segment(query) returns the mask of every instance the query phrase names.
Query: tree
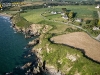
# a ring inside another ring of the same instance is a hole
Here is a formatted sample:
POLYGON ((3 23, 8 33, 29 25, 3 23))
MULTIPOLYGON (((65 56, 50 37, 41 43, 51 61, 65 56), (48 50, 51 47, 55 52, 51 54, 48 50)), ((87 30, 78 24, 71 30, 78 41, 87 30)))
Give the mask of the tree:
POLYGON ((2 6, 0 3, 0 8, 1 10, 2 6))
POLYGON ((90 20, 86 20, 86 24, 89 24, 91 21, 90 20))
POLYGON ((64 14, 68 16, 69 12, 67 12, 64 14))
POLYGON ((66 8, 62 8, 63 12, 66 13, 67 9, 66 8))
POLYGON ((92 27, 95 26, 95 21, 93 20, 91 20, 90 24, 92 27))
POLYGON ((100 19, 98 22, 98 27, 100 27, 100 19))
POLYGON ((98 15, 97 11, 93 11, 93 17, 94 19, 98 19, 98 15))
POLYGON ((68 15, 68 16, 70 19, 73 18, 74 12, 70 11, 68 15))
POLYGON ((98 24, 98 19, 93 19, 95 20, 91 20, 90 24, 92 25, 90 26, 97 26, 98 24))

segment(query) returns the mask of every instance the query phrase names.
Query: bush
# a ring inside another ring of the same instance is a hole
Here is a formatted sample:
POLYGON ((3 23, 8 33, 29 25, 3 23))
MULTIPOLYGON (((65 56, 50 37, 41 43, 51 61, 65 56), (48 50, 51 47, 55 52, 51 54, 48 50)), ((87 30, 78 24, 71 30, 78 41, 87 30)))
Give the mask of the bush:
POLYGON ((89 24, 91 21, 90 20, 86 20, 86 24, 89 24))
POLYGON ((76 29, 70 28, 68 28, 64 31, 73 32, 78 32, 82 31, 82 30, 78 28, 76 29))

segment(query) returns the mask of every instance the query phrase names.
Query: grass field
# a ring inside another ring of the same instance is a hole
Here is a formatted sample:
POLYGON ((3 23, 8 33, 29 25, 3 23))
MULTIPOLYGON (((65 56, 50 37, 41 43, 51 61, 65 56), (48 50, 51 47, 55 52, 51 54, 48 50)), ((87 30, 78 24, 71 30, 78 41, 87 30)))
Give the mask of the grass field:
POLYGON ((27 10, 27 13, 24 13, 20 15, 23 17, 28 21, 33 23, 37 23, 43 20, 43 16, 42 18, 41 13, 42 13, 47 9, 36 9, 32 10, 27 10))
MULTIPOLYGON (((65 9, 70 10, 76 13, 76 17, 79 18, 92 19, 93 19, 93 15, 92 17, 93 13, 93 11, 97 11, 98 10, 94 7, 96 6, 91 5, 93 6, 89 5, 85 6, 80 5, 76 6, 77 5, 71 6, 72 5, 69 5, 65 6, 57 6, 50 8, 34 9, 30 11, 29 9, 27 12, 28 13, 23 13, 22 16, 27 19, 27 20, 32 22, 33 21, 36 23, 40 21, 41 21, 42 17, 41 15, 40 17, 40 14, 45 12, 52 11, 58 11, 63 12, 62 9, 63 8, 67 8, 65 9), (28 15, 28 16, 27 17, 27 15, 28 15), (38 19, 38 20, 37 21, 37 19, 38 19)), ((47 14, 48 18, 52 19, 54 17, 58 17, 61 15, 52 15, 54 16, 50 15, 48 16, 47 14)))
POLYGON ((93 62, 90 60, 84 57, 82 53, 79 51, 75 49, 73 49, 69 47, 63 45, 55 44, 52 43, 48 41, 48 37, 49 39, 52 35, 51 33, 49 34, 50 33, 46 34, 43 36, 42 36, 41 40, 42 40, 41 44, 40 44, 35 47, 40 48, 42 48, 42 54, 40 54, 44 57, 43 58, 46 62, 48 64, 54 65, 56 68, 60 70, 67 75, 73 75, 77 73, 79 73, 79 75, 93 75, 97 74, 99 75, 100 73, 100 65, 94 62, 93 62), (76 59, 77 60, 73 62, 69 59, 68 59, 67 55, 72 56, 74 56, 76 59), (49 49, 49 53, 48 51, 49 49))
MULTIPOLYGON (((93 11, 97 11, 98 10, 94 7, 96 6, 90 5, 85 5, 87 6, 80 5, 76 6, 78 5, 72 5, 74 6, 68 5, 66 6, 61 6, 53 7, 53 10, 56 11, 62 11, 62 8, 66 8, 67 10, 72 11, 75 13, 76 13, 76 17, 79 18, 92 19, 93 18, 92 14, 93 16, 93 11)), ((52 10, 51 8, 50 10, 52 10)))
MULTIPOLYGON (((42 16, 40 15, 45 12, 54 10, 55 11, 62 11, 61 8, 65 8, 66 7, 68 11, 69 10, 73 10, 72 11, 77 13, 77 17, 82 18, 88 18, 90 19, 94 17, 92 17, 93 11, 96 11, 95 6, 57 6, 58 7, 53 7, 53 9, 51 8, 46 8, 38 9, 28 10, 24 13, 21 14, 21 16, 25 18, 28 21, 32 23, 42 24, 43 25, 47 25, 53 28, 51 30, 46 33, 41 35, 40 37, 41 43, 41 44, 36 45, 35 48, 42 48, 42 53, 41 55, 43 56, 43 60, 46 60, 46 63, 49 64, 53 65, 54 66, 62 72, 67 75, 100 75, 100 64, 98 64, 90 60, 85 57, 84 56, 81 52, 75 49, 73 49, 69 47, 63 45, 55 44, 51 43, 49 40, 52 36, 59 35, 66 33, 70 33, 65 30, 70 27, 72 27, 65 24, 58 22, 53 22, 55 21, 49 20, 48 19, 51 19, 55 20, 54 19, 55 17, 59 17, 59 15, 50 15, 46 18, 49 18, 47 19, 45 18, 42 16), (69 56, 71 56, 77 60, 75 61, 71 61, 73 60, 69 59, 69 56)), ((47 16, 46 14, 45 16, 47 16)))

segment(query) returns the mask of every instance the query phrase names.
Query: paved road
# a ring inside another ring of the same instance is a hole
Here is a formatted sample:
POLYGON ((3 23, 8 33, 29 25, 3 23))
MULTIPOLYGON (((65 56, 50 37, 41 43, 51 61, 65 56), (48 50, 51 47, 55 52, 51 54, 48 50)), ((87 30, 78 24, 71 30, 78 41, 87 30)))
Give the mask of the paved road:
MULTIPOLYGON (((88 35, 94 39, 97 39, 91 35, 88 31, 80 26, 78 26, 74 24, 67 22, 68 23, 58 21, 52 20, 47 19, 45 16, 44 17, 42 13, 41 15, 45 20, 55 22, 61 23, 71 26, 78 28, 82 30, 88 34, 88 35)), ((99 13, 99 18, 100 16, 100 11, 99 13)))

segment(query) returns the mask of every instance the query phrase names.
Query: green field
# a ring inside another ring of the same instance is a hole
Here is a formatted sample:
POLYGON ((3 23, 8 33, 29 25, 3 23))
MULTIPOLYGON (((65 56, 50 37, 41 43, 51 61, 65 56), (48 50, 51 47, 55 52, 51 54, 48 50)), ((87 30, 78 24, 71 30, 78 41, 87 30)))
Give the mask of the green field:
POLYGON ((44 25, 48 25, 50 29, 51 26, 53 28, 48 31, 48 32, 44 34, 43 32, 41 36, 40 35, 41 44, 36 45, 35 48, 42 48, 42 52, 41 56, 43 56, 43 60, 46 60, 46 63, 49 64, 50 64, 56 67, 57 69, 62 70, 60 71, 66 74, 64 75, 100 75, 100 64, 98 64, 90 60, 85 57, 84 57, 83 53, 82 53, 79 51, 63 45, 55 44, 52 43, 48 40, 53 36, 58 35, 66 33, 70 33, 69 32, 65 30, 70 27, 74 29, 75 29, 75 28, 60 22, 56 22, 51 20, 56 20, 63 21, 62 18, 58 17, 60 16, 59 14, 55 15, 49 15, 51 14, 47 12, 52 11, 58 11, 62 12, 61 8, 67 8, 65 9, 70 10, 77 13, 77 17, 80 18, 89 19, 93 19, 93 15, 92 17, 93 11, 96 11, 95 6, 72 6, 68 5, 70 6, 59 6, 51 8, 44 8, 38 9, 28 10, 24 13, 21 13, 21 16, 25 18, 28 21, 32 23, 40 24, 44 25), (67 54, 75 56, 77 59, 77 60, 73 62, 70 60, 66 58, 66 56, 67 54), (47 47, 50 50, 48 54, 47 49, 47 47), (42 14, 46 17, 44 17, 40 14, 42 14), (46 12, 45 14, 42 13, 46 12))
POLYGON ((46 10, 44 9, 36 9, 32 10, 27 10, 27 13, 24 13, 20 15, 23 17, 28 21, 33 23, 37 23, 43 20, 43 16, 42 18, 41 13, 42 13, 46 10))
MULTIPOLYGON (((41 18, 40 14, 45 12, 52 11, 56 11, 63 12, 62 9, 62 8, 66 8, 68 10, 72 11, 76 13, 76 17, 79 18, 89 19, 93 19, 93 15, 92 17, 93 13, 93 11, 97 11, 98 10, 94 7, 96 6, 91 5, 93 6, 89 5, 85 6, 80 5, 76 5, 70 6, 72 5, 69 5, 65 6, 57 6, 49 8, 36 9, 30 10, 32 11, 28 10, 27 13, 23 13, 22 16, 26 18, 27 20, 31 21, 35 21, 35 23, 37 23, 37 19, 36 21, 37 18, 39 22, 41 19, 41 18), (30 12, 29 13, 29 11, 30 11, 30 12), (34 16, 34 14, 35 14, 35 15, 34 16), (28 16, 27 17, 27 15, 28 15, 28 16), (34 20, 34 18, 35 18, 35 19, 34 20), (40 18, 40 19, 39 20, 39 18, 40 18)), ((61 16, 59 15, 60 16, 55 15, 51 16, 53 15, 48 15, 50 16, 46 16, 51 19, 55 17, 57 18, 61 16)))
POLYGON ((92 14, 93 16, 93 11, 97 11, 98 10, 94 7, 96 6, 90 5, 85 6, 87 5, 84 6, 80 5, 76 5, 70 6, 72 5, 68 5, 66 6, 62 6, 52 7, 54 8, 49 10, 59 11, 62 12, 62 8, 66 8, 67 10, 72 11, 75 13, 76 13, 76 17, 79 18, 91 18, 89 19, 93 18, 92 14))
MULTIPOLYGON (((86 5, 88 6, 84 5, 86 6, 82 5, 76 5, 70 6, 72 5, 69 5, 65 6, 57 6, 49 8, 43 8, 39 9, 27 10, 27 12, 26 13, 22 13, 21 16, 23 17, 28 21, 34 23, 40 23, 44 24, 44 23, 49 25, 52 24, 48 22, 57 21, 56 23, 59 24, 57 23, 64 22, 65 23, 69 21, 67 20, 62 18, 61 15, 62 14, 51 14, 52 11, 60 12, 64 12, 62 10, 62 8, 66 8, 67 10, 72 11, 75 13, 76 13, 76 14, 75 18, 79 18, 83 19, 83 21, 89 20, 93 20, 94 16, 93 17, 94 13, 93 15, 94 10, 95 12, 99 9, 94 8, 96 7, 92 5, 86 5)), ((92 36, 96 37, 98 35, 98 31, 94 31, 94 32, 90 30, 90 28, 86 29, 91 35, 92 33, 92 36)), ((83 26, 88 26, 86 24, 82 23, 75 23, 77 22, 73 23, 76 25, 80 25, 81 24, 83 26)))

